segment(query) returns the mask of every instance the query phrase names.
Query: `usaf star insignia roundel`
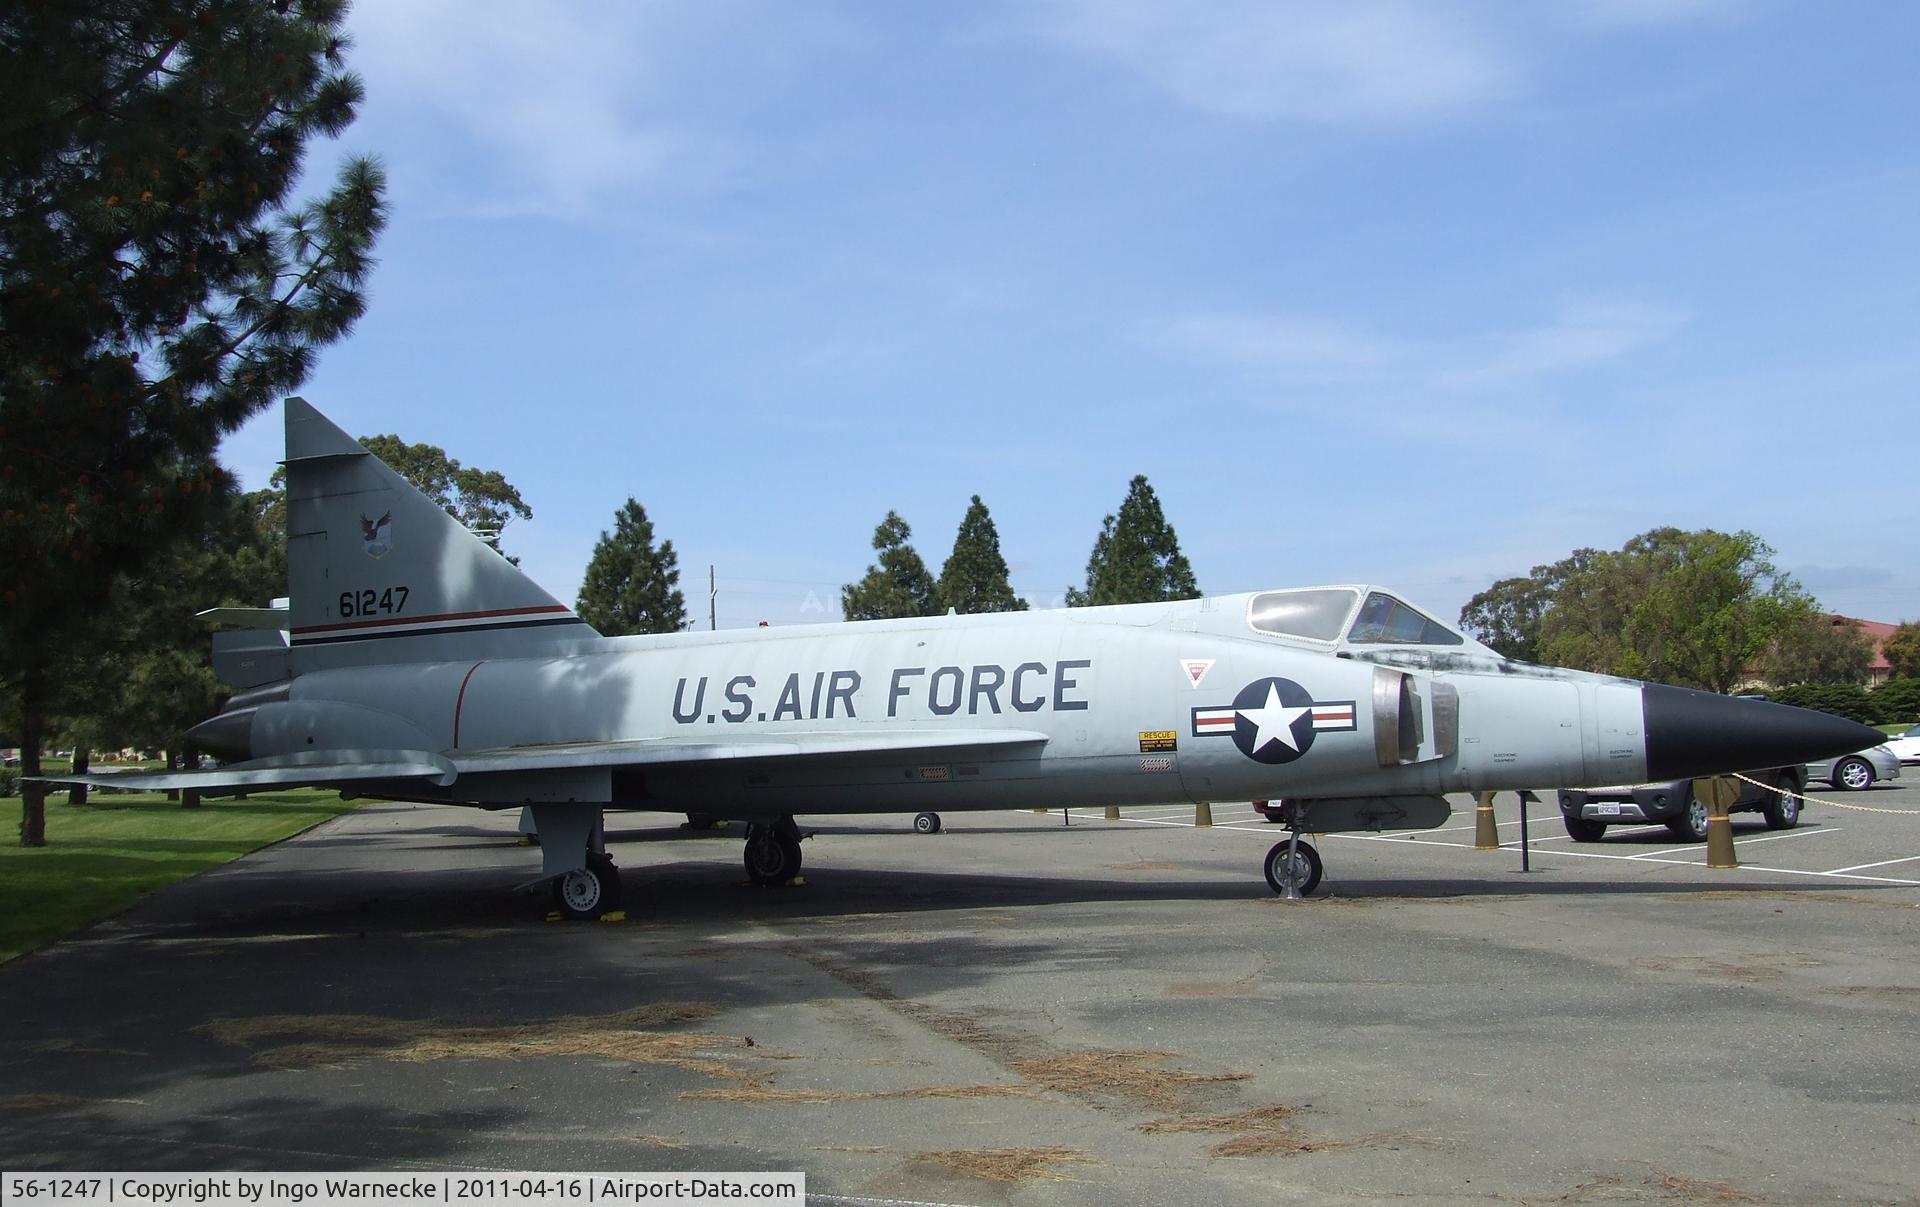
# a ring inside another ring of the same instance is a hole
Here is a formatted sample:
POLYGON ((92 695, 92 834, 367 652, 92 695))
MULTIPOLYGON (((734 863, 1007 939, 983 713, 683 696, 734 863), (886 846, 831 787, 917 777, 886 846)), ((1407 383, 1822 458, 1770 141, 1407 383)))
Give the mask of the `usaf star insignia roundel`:
POLYGON ((1238 693, 1231 706, 1192 709, 1192 730, 1194 737, 1231 736, 1242 753, 1259 762, 1272 765, 1291 763, 1306 754, 1319 731, 1352 731, 1356 728, 1355 701, 1317 701, 1300 685, 1286 678, 1266 677, 1248 684, 1238 693))

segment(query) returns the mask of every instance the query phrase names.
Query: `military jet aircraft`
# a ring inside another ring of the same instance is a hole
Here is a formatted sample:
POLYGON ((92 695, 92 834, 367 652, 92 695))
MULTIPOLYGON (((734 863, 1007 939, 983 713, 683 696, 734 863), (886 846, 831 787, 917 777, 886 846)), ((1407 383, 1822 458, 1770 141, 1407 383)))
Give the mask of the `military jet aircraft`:
POLYGON ((746 822, 745 866, 755 882, 786 883, 802 866, 797 814, 902 813, 1287 798, 1294 836, 1268 852, 1265 875, 1275 889, 1313 890, 1322 864, 1298 832, 1432 828, 1450 813, 1441 793, 1607 784, 1705 775, 1841 755, 1880 740, 1878 732, 1827 714, 1507 660, 1381 588, 1346 584, 1127 606, 604 638, 302 399, 285 403, 290 611, 220 610, 214 619, 263 622, 265 627, 215 633, 214 666, 237 694, 186 736, 200 749, 237 761, 216 770, 86 777, 90 783, 213 790, 304 784, 381 798, 531 810, 541 839, 542 873, 565 915, 592 918, 616 906, 621 882, 604 844, 605 809, 698 813, 746 822))

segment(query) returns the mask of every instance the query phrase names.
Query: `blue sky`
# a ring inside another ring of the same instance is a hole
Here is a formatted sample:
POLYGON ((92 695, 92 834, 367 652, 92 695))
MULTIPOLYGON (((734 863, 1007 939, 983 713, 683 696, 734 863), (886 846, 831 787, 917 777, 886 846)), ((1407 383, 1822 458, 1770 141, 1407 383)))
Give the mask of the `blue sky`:
MULTIPOLYGON (((1920 149, 1919 6, 1682 0, 1159 4, 1142 2, 533 4, 360 0, 350 61, 368 87, 360 121, 309 162, 319 180, 349 151, 383 158, 393 202, 365 317, 299 391, 353 433, 394 432, 508 476, 536 511, 504 540, 548 590, 571 603, 596 538, 631 494, 680 553, 690 610, 704 627, 706 566, 717 565, 721 627, 838 618, 838 587, 865 572, 874 525, 896 508, 936 573, 972 494, 991 507, 1018 590, 1047 607, 1083 575, 1094 536, 1136 472, 1148 474, 1207 593, 1329 581, 1387 582, 1447 620, 1492 580, 1663 524, 1753 530, 1829 609, 1887 622, 1920 617, 1920 414, 1920 149)), ((277 412, 234 435, 223 454, 249 485, 263 484, 281 450, 277 412)))

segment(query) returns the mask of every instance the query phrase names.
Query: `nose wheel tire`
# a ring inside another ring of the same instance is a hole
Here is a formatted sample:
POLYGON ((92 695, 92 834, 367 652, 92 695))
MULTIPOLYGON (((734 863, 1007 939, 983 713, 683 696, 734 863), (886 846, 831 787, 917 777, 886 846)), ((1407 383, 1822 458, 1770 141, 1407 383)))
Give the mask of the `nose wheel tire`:
POLYGON ((942 822, 938 813, 930 811, 923 811, 916 815, 913 825, 916 832, 922 834, 938 834, 942 828, 942 822))
POLYGON ((563 916, 575 920, 585 920, 597 918, 619 906, 620 886, 618 871, 611 859, 603 855, 589 857, 587 866, 567 872, 554 881, 553 890, 557 907, 563 916))
POLYGON ((1264 867, 1267 882, 1276 894, 1286 895, 1290 882, 1300 897, 1310 895, 1320 882, 1323 870, 1322 861, 1314 847, 1303 841, 1295 844, 1290 840, 1284 840, 1274 845, 1266 855, 1264 867))
POLYGON ((748 875, 754 883, 762 885, 778 885, 786 883, 798 875, 802 864, 802 855, 799 841, 787 835, 781 834, 766 826, 755 826, 745 842, 744 863, 748 875))

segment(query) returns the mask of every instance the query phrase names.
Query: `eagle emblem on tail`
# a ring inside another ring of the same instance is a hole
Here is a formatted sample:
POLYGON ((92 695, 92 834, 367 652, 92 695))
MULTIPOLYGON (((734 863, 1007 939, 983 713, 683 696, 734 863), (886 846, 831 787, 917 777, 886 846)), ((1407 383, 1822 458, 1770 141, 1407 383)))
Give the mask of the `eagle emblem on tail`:
POLYGON ((390 552, 392 545, 392 513, 389 509, 378 520, 372 520, 362 514, 359 519, 364 541, 364 548, 369 556, 377 559, 390 552))

